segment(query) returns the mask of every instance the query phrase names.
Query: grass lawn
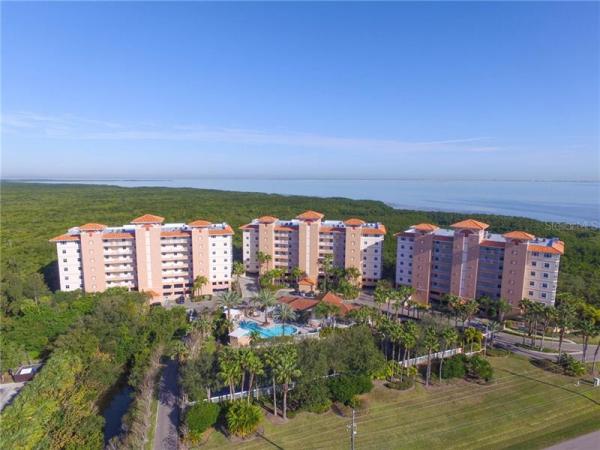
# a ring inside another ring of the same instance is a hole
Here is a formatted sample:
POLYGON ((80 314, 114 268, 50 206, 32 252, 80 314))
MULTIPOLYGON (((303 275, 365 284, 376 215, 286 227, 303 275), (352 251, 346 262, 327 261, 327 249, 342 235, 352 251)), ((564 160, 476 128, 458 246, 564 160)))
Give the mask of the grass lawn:
MULTIPOLYGON (((508 357, 489 358, 496 370, 495 383, 485 386, 459 381, 440 387, 434 387, 427 391, 420 384, 415 390, 403 392, 377 387, 367 396, 368 411, 357 418, 356 449, 424 449, 449 448, 464 449, 483 448, 487 449, 498 448, 524 449, 541 448, 565 439, 600 429, 600 388, 593 389, 590 384, 575 385, 575 379, 550 373, 535 367, 526 359, 512 355, 508 357)), ((329 412, 321 415, 301 413, 284 425, 265 424, 265 439, 259 438, 240 444, 233 445, 221 433, 213 433, 205 448, 268 449, 349 449, 348 419, 329 412)))

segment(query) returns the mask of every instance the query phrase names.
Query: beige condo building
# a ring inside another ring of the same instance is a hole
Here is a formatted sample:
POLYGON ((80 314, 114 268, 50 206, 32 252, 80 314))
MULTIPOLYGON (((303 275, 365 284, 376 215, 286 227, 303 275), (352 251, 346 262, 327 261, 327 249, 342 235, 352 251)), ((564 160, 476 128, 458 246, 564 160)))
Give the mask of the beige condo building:
POLYGON ((373 286, 382 277, 383 255, 383 242, 386 230, 382 223, 370 223, 354 218, 343 220, 324 220, 324 215, 314 211, 305 211, 294 219, 281 219, 271 216, 265 216, 255 219, 240 228, 243 232, 243 260, 246 273, 259 273, 276 268, 284 269, 288 274, 295 266, 303 271, 308 278, 314 282, 323 274, 322 263, 325 255, 332 255, 334 266, 342 268, 356 267, 361 275, 360 282, 362 286, 373 286), (271 260, 261 265, 258 258, 259 252, 270 256, 271 260))
POLYGON ((71 291, 79 289, 89 292, 100 292, 112 287, 121 287, 150 293, 156 300, 180 298, 191 294, 195 277, 205 277, 207 282, 198 294, 207 294, 220 290, 226 290, 230 287, 232 263, 232 229, 227 223, 215 223, 199 220, 188 223, 164 223, 164 217, 147 214, 132 220, 128 225, 112 227, 96 223, 90 223, 69 229, 67 233, 49 240, 56 244, 61 291, 71 291))
POLYGON ((426 303, 431 299, 440 300, 448 293, 466 298, 478 298, 484 296, 494 299, 505 298, 515 310, 523 298, 547 304, 554 304, 561 256, 564 252, 564 243, 557 238, 543 238, 521 231, 498 234, 487 232, 489 225, 472 219, 468 219, 451 225, 451 229, 443 229, 433 224, 421 223, 395 235, 397 240, 396 284, 412 286, 415 290, 414 299, 426 303))

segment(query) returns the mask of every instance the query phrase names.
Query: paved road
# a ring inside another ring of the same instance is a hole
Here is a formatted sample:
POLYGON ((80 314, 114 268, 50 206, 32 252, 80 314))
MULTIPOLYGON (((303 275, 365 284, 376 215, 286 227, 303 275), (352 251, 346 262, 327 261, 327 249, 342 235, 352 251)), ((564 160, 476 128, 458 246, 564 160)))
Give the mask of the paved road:
POLYGON ((597 431, 560 443, 546 449, 547 450, 598 450, 600 447, 600 431, 597 431))
POLYGON ((179 422, 178 391, 177 379, 178 373, 178 363, 170 359, 167 363, 162 373, 159 388, 157 419, 156 429, 154 439, 154 450, 174 450, 178 448, 178 436, 177 429, 179 422))
MULTIPOLYGON (((511 334, 501 332, 496 334, 495 343, 496 343, 512 352, 527 356, 534 359, 556 359, 558 350, 558 341, 544 341, 544 347, 556 350, 556 353, 547 353, 530 350, 515 345, 518 343, 522 343, 522 337, 511 334)), ((572 354, 575 358, 580 359, 582 355, 583 346, 580 344, 569 342, 563 342, 562 351, 572 354)), ((591 362, 593 358, 596 345, 589 345, 585 360, 591 362)), ((525 342, 529 342, 528 337, 525 342)))
POLYGON ((7 405, 8 405, 17 394, 24 385, 24 383, 5 383, 0 385, 0 412, 7 405))

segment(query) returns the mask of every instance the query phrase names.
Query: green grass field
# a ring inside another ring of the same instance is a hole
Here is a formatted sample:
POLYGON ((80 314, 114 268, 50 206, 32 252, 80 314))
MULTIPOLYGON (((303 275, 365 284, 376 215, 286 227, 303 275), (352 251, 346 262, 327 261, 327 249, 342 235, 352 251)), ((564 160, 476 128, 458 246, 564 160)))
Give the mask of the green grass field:
MULTIPOLYGON (((559 441, 600 429, 600 389, 585 383, 575 387, 575 379, 546 372, 533 366, 528 360, 515 356, 490 358, 496 370, 495 383, 485 386, 460 381, 441 387, 434 387, 427 391, 420 385, 414 390, 406 392, 393 391, 383 387, 376 387, 367 397, 368 410, 357 418, 356 450, 371 449, 435 449, 440 448, 471 449, 477 448, 494 449, 527 449, 542 448, 559 441)), ((349 449, 348 419, 329 412, 322 415, 301 413, 284 425, 264 424, 265 437, 235 445, 230 442, 220 433, 213 433, 205 448, 274 449, 349 449)))

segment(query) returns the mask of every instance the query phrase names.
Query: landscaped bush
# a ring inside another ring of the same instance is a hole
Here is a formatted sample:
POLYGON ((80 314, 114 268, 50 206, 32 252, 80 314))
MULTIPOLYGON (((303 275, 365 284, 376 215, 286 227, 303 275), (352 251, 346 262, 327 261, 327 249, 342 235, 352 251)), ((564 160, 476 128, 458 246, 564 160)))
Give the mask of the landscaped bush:
POLYGON ((559 364, 563 369, 565 374, 571 376, 583 376, 586 372, 586 368, 584 364, 570 355, 563 353, 559 360, 559 364))
POLYGON ((343 375, 329 381, 329 387, 331 394, 333 400, 341 402, 347 405, 351 403, 353 399, 356 395, 368 392, 372 389, 373 385, 369 375, 357 375, 353 376, 343 375))
POLYGON ((413 387, 414 385, 414 379, 412 378, 405 378, 401 381, 396 381, 388 382, 384 385, 391 389, 402 390, 406 390, 413 387))
POLYGON ((189 435, 190 439, 195 440, 199 439, 202 433, 215 424, 219 416, 220 408, 218 404, 212 403, 205 401, 200 401, 189 408, 185 416, 185 423, 189 431, 189 435))
POLYGON ((452 357, 445 361, 443 365, 442 371, 442 375, 444 379, 457 378, 464 378, 466 374, 466 370, 465 366, 466 358, 464 355, 459 354, 452 357))
POLYGON ((234 435, 242 437, 246 437, 256 431, 262 419, 262 413, 259 407, 242 400, 232 402, 227 411, 226 418, 228 430, 234 435))
POLYGON ((468 376, 472 378, 483 380, 487 382, 493 378, 493 369, 490 363, 484 358, 478 355, 476 355, 468 360, 467 365, 468 376))

